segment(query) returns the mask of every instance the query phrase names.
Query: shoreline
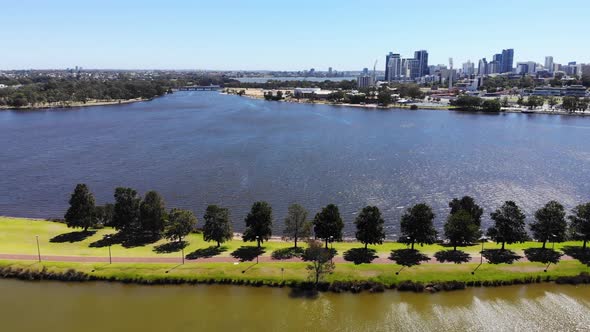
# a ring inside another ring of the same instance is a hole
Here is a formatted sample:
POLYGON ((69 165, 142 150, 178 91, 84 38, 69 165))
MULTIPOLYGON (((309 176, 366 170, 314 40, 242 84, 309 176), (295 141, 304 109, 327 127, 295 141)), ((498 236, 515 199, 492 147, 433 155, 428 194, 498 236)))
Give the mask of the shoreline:
POLYGON ((107 101, 90 101, 85 103, 79 102, 75 102, 67 104, 46 104, 39 106, 12 107, 10 106, 0 106, 0 111, 30 111, 52 109, 67 109, 87 107, 104 106, 119 105, 150 101, 153 99, 136 98, 134 99, 127 99, 107 101))
MULTIPOLYGON (((412 110, 425 110, 446 111, 467 112, 471 113, 494 114, 510 113, 531 114, 556 115, 575 116, 590 116, 590 111, 586 112, 569 112, 561 110, 549 110, 539 109, 531 110, 524 108, 512 107, 504 108, 498 112, 470 111, 466 111, 454 106, 449 105, 433 106, 419 105, 421 104, 391 104, 387 106, 382 106, 375 104, 358 104, 340 103, 320 101, 311 101, 303 98, 299 100, 287 99, 278 100, 278 102, 301 104, 316 105, 338 106, 343 107, 352 107, 368 109, 383 110, 402 109, 407 110, 411 110, 412 105, 414 105, 418 108, 412 110)), ((231 95, 266 101, 262 95, 256 94, 245 94, 240 96, 236 93, 220 92, 220 94, 231 95)), ((280 91, 293 89, 276 89, 280 91)), ((241 90, 238 88, 231 88, 237 90, 241 90)), ((254 89, 257 90, 264 91, 261 89, 254 89)), ((245 91, 249 89, 241 89, 245 91)))

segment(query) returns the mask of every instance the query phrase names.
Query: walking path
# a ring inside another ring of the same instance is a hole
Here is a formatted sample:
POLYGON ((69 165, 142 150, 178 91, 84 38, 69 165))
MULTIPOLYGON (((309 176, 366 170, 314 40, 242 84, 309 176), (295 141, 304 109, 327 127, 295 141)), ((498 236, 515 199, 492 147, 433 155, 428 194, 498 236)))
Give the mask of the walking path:
MULTIPOLYGON (((112 262, 121 263, 175 263, 182 262, 182 257, 179 252, 179 257, 112 257, 112 262)), ((109 257, 83 256, 69 256, 47 255, 41 255, 41 261, 66 262, 92 263, 97 262, 109 262, 109 257)), ((241 262, 238 258, 223 256, 216 256, 216 257, 192 259, 184 259, 188 263, 237 263, 241 262)), ((13 254, 0 254, 0 260, 29 260, 34 261, 39 260, 39 255, 13 254)), ((303 260, 299 258, 295 258, 280 260, 276 260, 268 256, 259 256, 257 261, 266 263, 270 262, 274 263, 289 262, 302 262, 303 260)), ((394 264, 394 262, 383 256, 379 256, 371 262, 375 264, 394 264)), ((336 263, 350 263, 340 256, 337 256, 332 260, 336 263)), ((440 263, 433 257, 426 263, 437 264, 455 264, 453 263, 440 263)), ((480 263, 481 259, 479 256, 470 258, 470 263, 480 263)), ((573 260, 571 256, 563 255, 560 260, 573 260)), ((528 262, 525 256, 517 262, 528 262)), ((256 257, 254 259, 250 261, 256 261, 256 257)))

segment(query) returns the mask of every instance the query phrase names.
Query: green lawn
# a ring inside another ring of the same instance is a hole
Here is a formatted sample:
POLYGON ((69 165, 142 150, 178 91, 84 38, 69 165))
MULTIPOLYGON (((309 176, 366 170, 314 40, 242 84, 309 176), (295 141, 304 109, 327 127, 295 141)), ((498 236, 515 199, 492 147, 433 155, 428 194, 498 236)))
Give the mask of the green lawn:
MULTIPOLYGON (((83 240, 76 242, 50 242, 50 239, 62 234, 79 231, 81 230, 68 228, 65 224, 46 221, 22 218, 0 217, 0 253, 7 254, 37 254, 36 238, 38 234, 42 255, 82 256, 106 256, 106 248, 90 247, 90 244, 101 239, 107 234, 113 234, 115 230, 108 228, 97 230, 95 234, 83 240)), ((118 244, 112 246, 112 253, 114 257, 177 257, 179 253, 158 253, 154 251, 154 247, 168 242, 164 239, 155 243, 131 248, 125 248, 118 244)), ((185 239, 190 243, 185 250, 186 254, 198 249, 206 248, 215 244, 205 242, 200 234, 191 234, 185 239)), ((394 242, 387 242, 381 245, 371 246, 381 256, 387 256, 392 249, 408 248, 406 245, 394 242)), ((266 251, 263 256, 270 256, 271 252, 277 249, 291 247, 293 242, 279 241, 271 241, 263 244, 266 251)), ((240 240, 233 240, 222 245, 228 249, 219 256, 228 256, 236 249, 242 246, 254 246, 255 242, 245 243, 240 240)), ((522 250, 531 247, 540 247, 541 243, 531 242, 509 245, 506 249, 510 249, 523 256, 522 250)), ((415 248, 430 256, 440 250, 451 249, 440 245, 428 245, 422 246, 416 245, 415 248)), ((352 248, 362 247, 361 243, 353 242, 333 243, 334 248, 338 250, 339 255, 352 248)), ((481 244, 467 247, 459 248, 475 256, 479 256, 481 244)), ((581 242, 563 242, 555 245, 556 250, 566 245, 581 245, 581 242)), ((497 244, 489 242, 485 244, 485 249, 500 248, 497 244)))

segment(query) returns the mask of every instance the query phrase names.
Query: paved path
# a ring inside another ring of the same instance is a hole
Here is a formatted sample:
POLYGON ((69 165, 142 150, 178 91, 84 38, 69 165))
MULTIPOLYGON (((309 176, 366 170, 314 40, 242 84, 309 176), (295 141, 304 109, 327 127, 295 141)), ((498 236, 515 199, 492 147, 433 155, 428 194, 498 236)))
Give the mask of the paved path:
MULTIPOLYGON (((179 252, 178 257, 112 257, 112 262, 123 263, 177 263, 183 261, 179 252)), ((86 262, 90 263, 97 262, 109 262, 109 257, 83 256, 70 256, 48 255, 41 255, 41 261, 68 262, 86 262)), ((230 263, 240 263, 239 259, 233 257, 221 256, 210 257, 212 258, 185 259, 185 263, 203 263, 207 262, 230 263)), ((0 260, 32 260, 36 261, 40 258, 36 255, 15 254, 0 254, 0 260)), ((283 260, 275 260, 268 256, 259 256, 259 262, 271 262, 275 263, 288 262, 302 262, 301 258, 295 258, 283 260)), ((394 264, 394 262, 388 259, 387 256, 380 256, 371 262, 375 264, 394 264)), ((334 257, 334 263, 349 263, 341 256, 334 257)), ((440 263, 433 257, 426 263, 439 264, 455 264, 453 263, 440 263)), ((479 263, 481 258, 479 256, 471 257, 470 263, 479 263)), ((563 255, 560 260, 573 260, 571 256, 563 255)), ((518 262, 528 262, 525 256, 518 262)), ((256 262, 256 259, 251 260, 256 262)))

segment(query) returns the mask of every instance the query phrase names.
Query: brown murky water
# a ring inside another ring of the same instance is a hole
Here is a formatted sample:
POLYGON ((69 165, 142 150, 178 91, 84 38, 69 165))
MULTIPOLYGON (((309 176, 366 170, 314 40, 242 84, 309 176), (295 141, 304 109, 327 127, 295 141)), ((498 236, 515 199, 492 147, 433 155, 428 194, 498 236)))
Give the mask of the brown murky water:
POLYGON ((207 331, 563 331, 590 330, 590 286, 561 286, 550 284, 493 288, 475 288, 462 291, 433 294, 419 294, 390 291, 380 294, 321 294, 315 299, 289 297, 289 289, 257 288, 230 286, 147 286, 99 283, 26 282, 0 279, 0 325, 3 331, 207 331))

